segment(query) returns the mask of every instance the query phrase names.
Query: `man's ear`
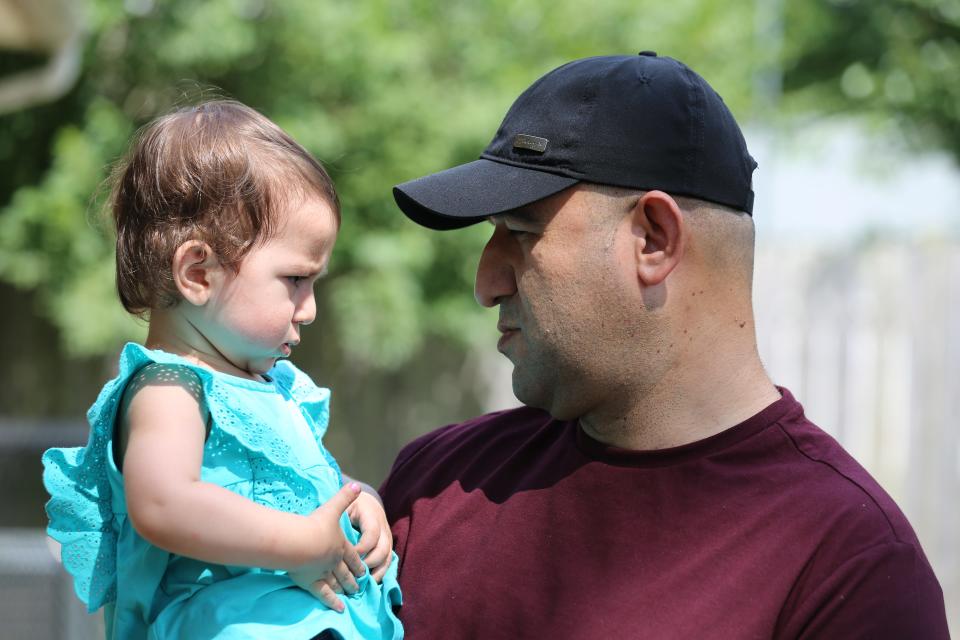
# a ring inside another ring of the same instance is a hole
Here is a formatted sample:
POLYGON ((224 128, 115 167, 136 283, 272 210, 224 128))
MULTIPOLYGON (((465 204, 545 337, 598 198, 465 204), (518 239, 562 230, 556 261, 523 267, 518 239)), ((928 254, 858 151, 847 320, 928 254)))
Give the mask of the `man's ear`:
POLYGON ((683 213, 673 198, 664 192, 654 190, 646 193, 637 201, 631 214, 631 227, 635 244, 635 257, 638 277, 642 284, 649 287, 661 284, 679 263, 683 255, 686 241, 686 229, 683 213))
POLYGON ((209 300, 215 287, 219 285, 222 279, 224 269, 213 250, 208 244, 198 240, 190 240, 180 245, 175 251, 172 262, 172 274, 175 284, 184 300, 196 306, 202 306, 209 300))

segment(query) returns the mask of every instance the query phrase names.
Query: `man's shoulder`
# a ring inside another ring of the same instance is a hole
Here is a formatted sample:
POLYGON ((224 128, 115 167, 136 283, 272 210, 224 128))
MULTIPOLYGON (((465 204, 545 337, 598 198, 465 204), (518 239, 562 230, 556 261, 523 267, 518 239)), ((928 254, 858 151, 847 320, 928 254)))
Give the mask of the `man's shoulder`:
POLYGON ((549 424, 553 419, 549 414, 541 410, 525 406, 488 413, 462 422, 450 424, 434 430, 415 439, 402 448, 396 459, 394 466, 394 472, 416 456, 449 455, 456 451, 467 449, 476 444, 490 445, 492 441, 502 441, 520 438, 549 424))
POLYGON ((547 412, 527 407, 522 407, 487 414, 459 423, 448 425, 415 439, 401 450, 380 489, 388 514, 396 514, 408 509, 416 501, 425 496, 435 496, 455 484, 465 483, 476 485, 498 477, 496 470, 504 468, 516 456, 535 450, 537 457, 542 456, 548 450, 566 446, 569 423, 556 422, 547 412))
POLYGON ((866 531, 871 533, 863 543, 904 543, 918 547, 915 534, 906 518, 895 502, 873 477, 837 440, 799 413, 778 421, 777 427, 787 437, 790 447, 794 449, 796 464, 792 466, 792 484, 797 490, 797 503, 820 514, 834 535, 845 529, 850 534, 866 531))
POLYGON ((799 413, 778 421, 777 426, 792 454, 787 468, 792 477, 783 487, 790 505, 783 518, 795 540, 791 550, 804 561, 781 612, 779 623, 782 637, 796 637, 802 630, 814 637, 946 637, 942 591, 908 519, 877 481, 832 437, 799 413))

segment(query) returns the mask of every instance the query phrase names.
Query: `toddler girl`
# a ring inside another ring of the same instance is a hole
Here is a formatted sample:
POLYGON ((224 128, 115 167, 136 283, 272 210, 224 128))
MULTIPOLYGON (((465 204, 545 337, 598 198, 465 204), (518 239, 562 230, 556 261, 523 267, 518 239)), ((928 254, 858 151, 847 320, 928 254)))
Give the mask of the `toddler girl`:
POLYGON ((62 544, 62 562, 74 578, 76 592, 92 612, 104 605, 108 639, 357 638, 401 638, 402 629, 391 608, 401 602, 389 529, 378 501, 347 479, 320 441, 327 427, 329 394, 286 360, 317 313, 312 285, 325 272, 339 226, 339 201, 324 168, 277 126, 252 109, 232 101, 214 101, 164 116, 144 129, 117 175, 111 203, 117 234, 117 287, 125 309, 150 320, 146 346, 127 344, 120 355, 119 375, 107 384, 88 413, 91 432, 86 448, 48 450, 43 457, 50 535, 62 544))

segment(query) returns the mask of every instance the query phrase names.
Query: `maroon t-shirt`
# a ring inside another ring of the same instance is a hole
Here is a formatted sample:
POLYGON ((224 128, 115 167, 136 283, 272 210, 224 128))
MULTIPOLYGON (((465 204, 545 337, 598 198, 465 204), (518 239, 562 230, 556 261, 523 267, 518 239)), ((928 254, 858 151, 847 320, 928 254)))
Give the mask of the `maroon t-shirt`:
POLYGON ((399 614, 411 639, 536 638, 768 639, 773 638, 948 639, 942 591, 906 518, 876 482, 829 436, 806 419, 801 406, 783 389, 783 398, 745 422, 705 440, 670 449, 640 452, 612 448, 590 438, 573 422, 558 422, 542 411, 523 408, 491 414, 429 433, 402 450, 381 490, 396 541, 404 599, 399 614))

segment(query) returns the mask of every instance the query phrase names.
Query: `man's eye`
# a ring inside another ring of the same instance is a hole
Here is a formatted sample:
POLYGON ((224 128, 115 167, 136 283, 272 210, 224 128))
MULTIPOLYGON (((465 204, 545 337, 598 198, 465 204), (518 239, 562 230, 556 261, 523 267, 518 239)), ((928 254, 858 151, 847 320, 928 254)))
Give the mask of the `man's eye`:
POLYGON ((508 227, 508 232, 510 236, 517 237, 521 237, 525 236, 530 235, 530 232, 524 230, 518 229, 509 229, 508 227))

